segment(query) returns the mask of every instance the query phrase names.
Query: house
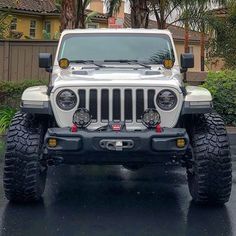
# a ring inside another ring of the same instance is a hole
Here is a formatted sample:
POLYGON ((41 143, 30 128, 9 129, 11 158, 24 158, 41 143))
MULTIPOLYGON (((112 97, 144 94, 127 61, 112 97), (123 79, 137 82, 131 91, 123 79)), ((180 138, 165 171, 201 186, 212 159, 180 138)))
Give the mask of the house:
MULTIPOLYGON (((13 38, 22 39, 36 39, 40 40, 45 39, 58 39, 60 34, 60 11, 53 0, 0 0, 0 11, 8 11, 11 19, 10 30, 10 34, 13 35, 13 38)), ((107 27, 107 17, 103 14, 98 13, 97 15, 92 18, 92 22, 88 23, 87 27, 93 28, 96 27, 107 27)), ((98 9, 99 5, 97 7, 95 1, 90 5, 98 9)), ((88 9, 88 13, 92 11, 88 9)))

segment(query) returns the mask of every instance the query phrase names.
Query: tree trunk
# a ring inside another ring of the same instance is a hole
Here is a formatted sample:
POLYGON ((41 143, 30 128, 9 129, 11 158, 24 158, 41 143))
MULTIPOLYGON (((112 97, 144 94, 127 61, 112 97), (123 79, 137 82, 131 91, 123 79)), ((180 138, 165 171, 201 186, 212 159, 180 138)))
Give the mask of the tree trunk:
POLYGON ((159 29, 166 29, 166 25, 165 14, 165 3, 166 5, 165 1, 167 0, 161 0, 159 4, 160 4, 159 9, 160 13, 160 17, 158 18, 160 18, 160 22, 159 29))
POLYGON ((184 45, 184 49, 185 53, 189 53, 189 23, 187 18, 185 21, 185 36, 184 45))
POLYGON ((61 31, 65 30, 66 29, 72 29, 76 28, 76 20, 77 16, 76 11, 76 0, 63 0, 62 3, 61 21, 61 31))
POLYGON ((146 28, 148 27, 148 23, 149 19, 148 20, 149 14, 148 8, 147 6, 147 2, 143 0, 130 0, 131 12, 131 24, 132 28, 146 28))
POLYGON ((78 28, 85 29, 86 27, 86 22, 85 24, 86 18, 85 11, 83 1, 81 0, 76 1, 78 2, 77 7, 77 20, 76 25, 78 28))
POLYGON ((205 28, 203 24, 201 35, 201 43, 200 41, 201 49, 201 59, 200 57, 201 63, 201 71, 205 71, 205 28))

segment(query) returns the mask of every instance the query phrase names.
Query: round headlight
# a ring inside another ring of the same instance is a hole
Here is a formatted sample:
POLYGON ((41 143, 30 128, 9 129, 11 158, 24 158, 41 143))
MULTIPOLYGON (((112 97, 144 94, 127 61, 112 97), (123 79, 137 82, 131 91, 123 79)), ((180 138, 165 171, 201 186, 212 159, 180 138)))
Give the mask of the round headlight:
POLYGON ((75 93, 71 90, 62 90, 62 91, 58 93, 56 100, 57 101, 57 105, 63 110, 71 110, 76 106, 77 102, 77 98, 75 93))
POLYGON ((91 116, 88 110, 84 108, 81 108, 77 110, 74 114, 73 119, 73 123, 75 124, 79 127, 83 127, 83 128, 88 126, 91 122, 91 116))
POLYGON ((155 127, 162 122, 161 121, 160 115, 156 109, 147 109, 143 114, 142 119, 142 123, 147 127, 151 128, 155 127))
POLYGON ((177 97, 175 93, 173 91, 169 90, 162 90, 157 96, 156 102, 159 108, 163 109, 161 110, 169 111, 173 109, 174 109, 177 104, 177 97))

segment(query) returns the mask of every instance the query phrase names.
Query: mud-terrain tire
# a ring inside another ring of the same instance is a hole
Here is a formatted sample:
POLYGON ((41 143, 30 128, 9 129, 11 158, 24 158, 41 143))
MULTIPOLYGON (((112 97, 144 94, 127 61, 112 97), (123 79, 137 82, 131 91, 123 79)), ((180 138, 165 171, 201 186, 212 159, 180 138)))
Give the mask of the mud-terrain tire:
POLYGON ((41 196, 44 191, 46 179, 47 172, 47 168, 41 164, 41 156, 43 140, 45 132, 45 126, 42 121, 40 121, 32 115, 18 112, 14 117, 8 132, 6 146, 5 162, 4 173, 4 177, 3 177, 5 194, 7 199, 11 201, 18 202, 30 202, 34 201, 39 200, 41 196))
POLYGON ((195 202, 201 204, 224 204, 229 200, 232 186, 232 167, 229 141, 223 120, 218 114, 214 113, 210 114, 206 114, 202 115, 192 124, 193 128, 190 135, 191 137, 191 141, 193 157, 192 163, 187 169, 189 190, 192 197, 195 202))

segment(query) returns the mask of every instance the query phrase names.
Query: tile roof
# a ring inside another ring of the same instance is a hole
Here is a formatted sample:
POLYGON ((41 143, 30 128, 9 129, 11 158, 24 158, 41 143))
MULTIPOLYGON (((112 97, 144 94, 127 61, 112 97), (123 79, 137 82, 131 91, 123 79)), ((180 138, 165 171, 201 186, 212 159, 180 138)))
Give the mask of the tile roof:
POLYGON ((0 0, 0 8, 7 9, 11 9, 24 11, 28 11, 42 13, 57 13, 59 12, 55 4, 54 0, 0 0))
MULTIPOLYGON (((46 13, 50 14, 51 13, 55 13, 60 14, 60 9, 58 9, 56 5, 54 0, 0 0, 0 9, 7 9, 24 11, 36 13, 46 13)), ((98 13, 92 18, 99 20, 107 20, 108 18, 105 14, 99 13, 98 13)), ((86 14, 88 14, 92 12, 91 10, 86 10, 86 14)))
MULTIPOLYGON (((178 26, 170 25, 167 27, 173 35, 173 38, 176 40, 181 40, 181 41, 185 39, 185 32, 184 28, 178 26)), ((189 33, 189 37, 190 41, 200 41, 201 34, 199 33, 201 32, 191 31, 189 33)), ((131 18, 130 14, 125 14, 125 18, 124 27, 127 28, 131 28, 131 18)), ((157 22, 153 20, 150 20, 149 23, 149 29, 153 29, 157 28, 157 22)))

